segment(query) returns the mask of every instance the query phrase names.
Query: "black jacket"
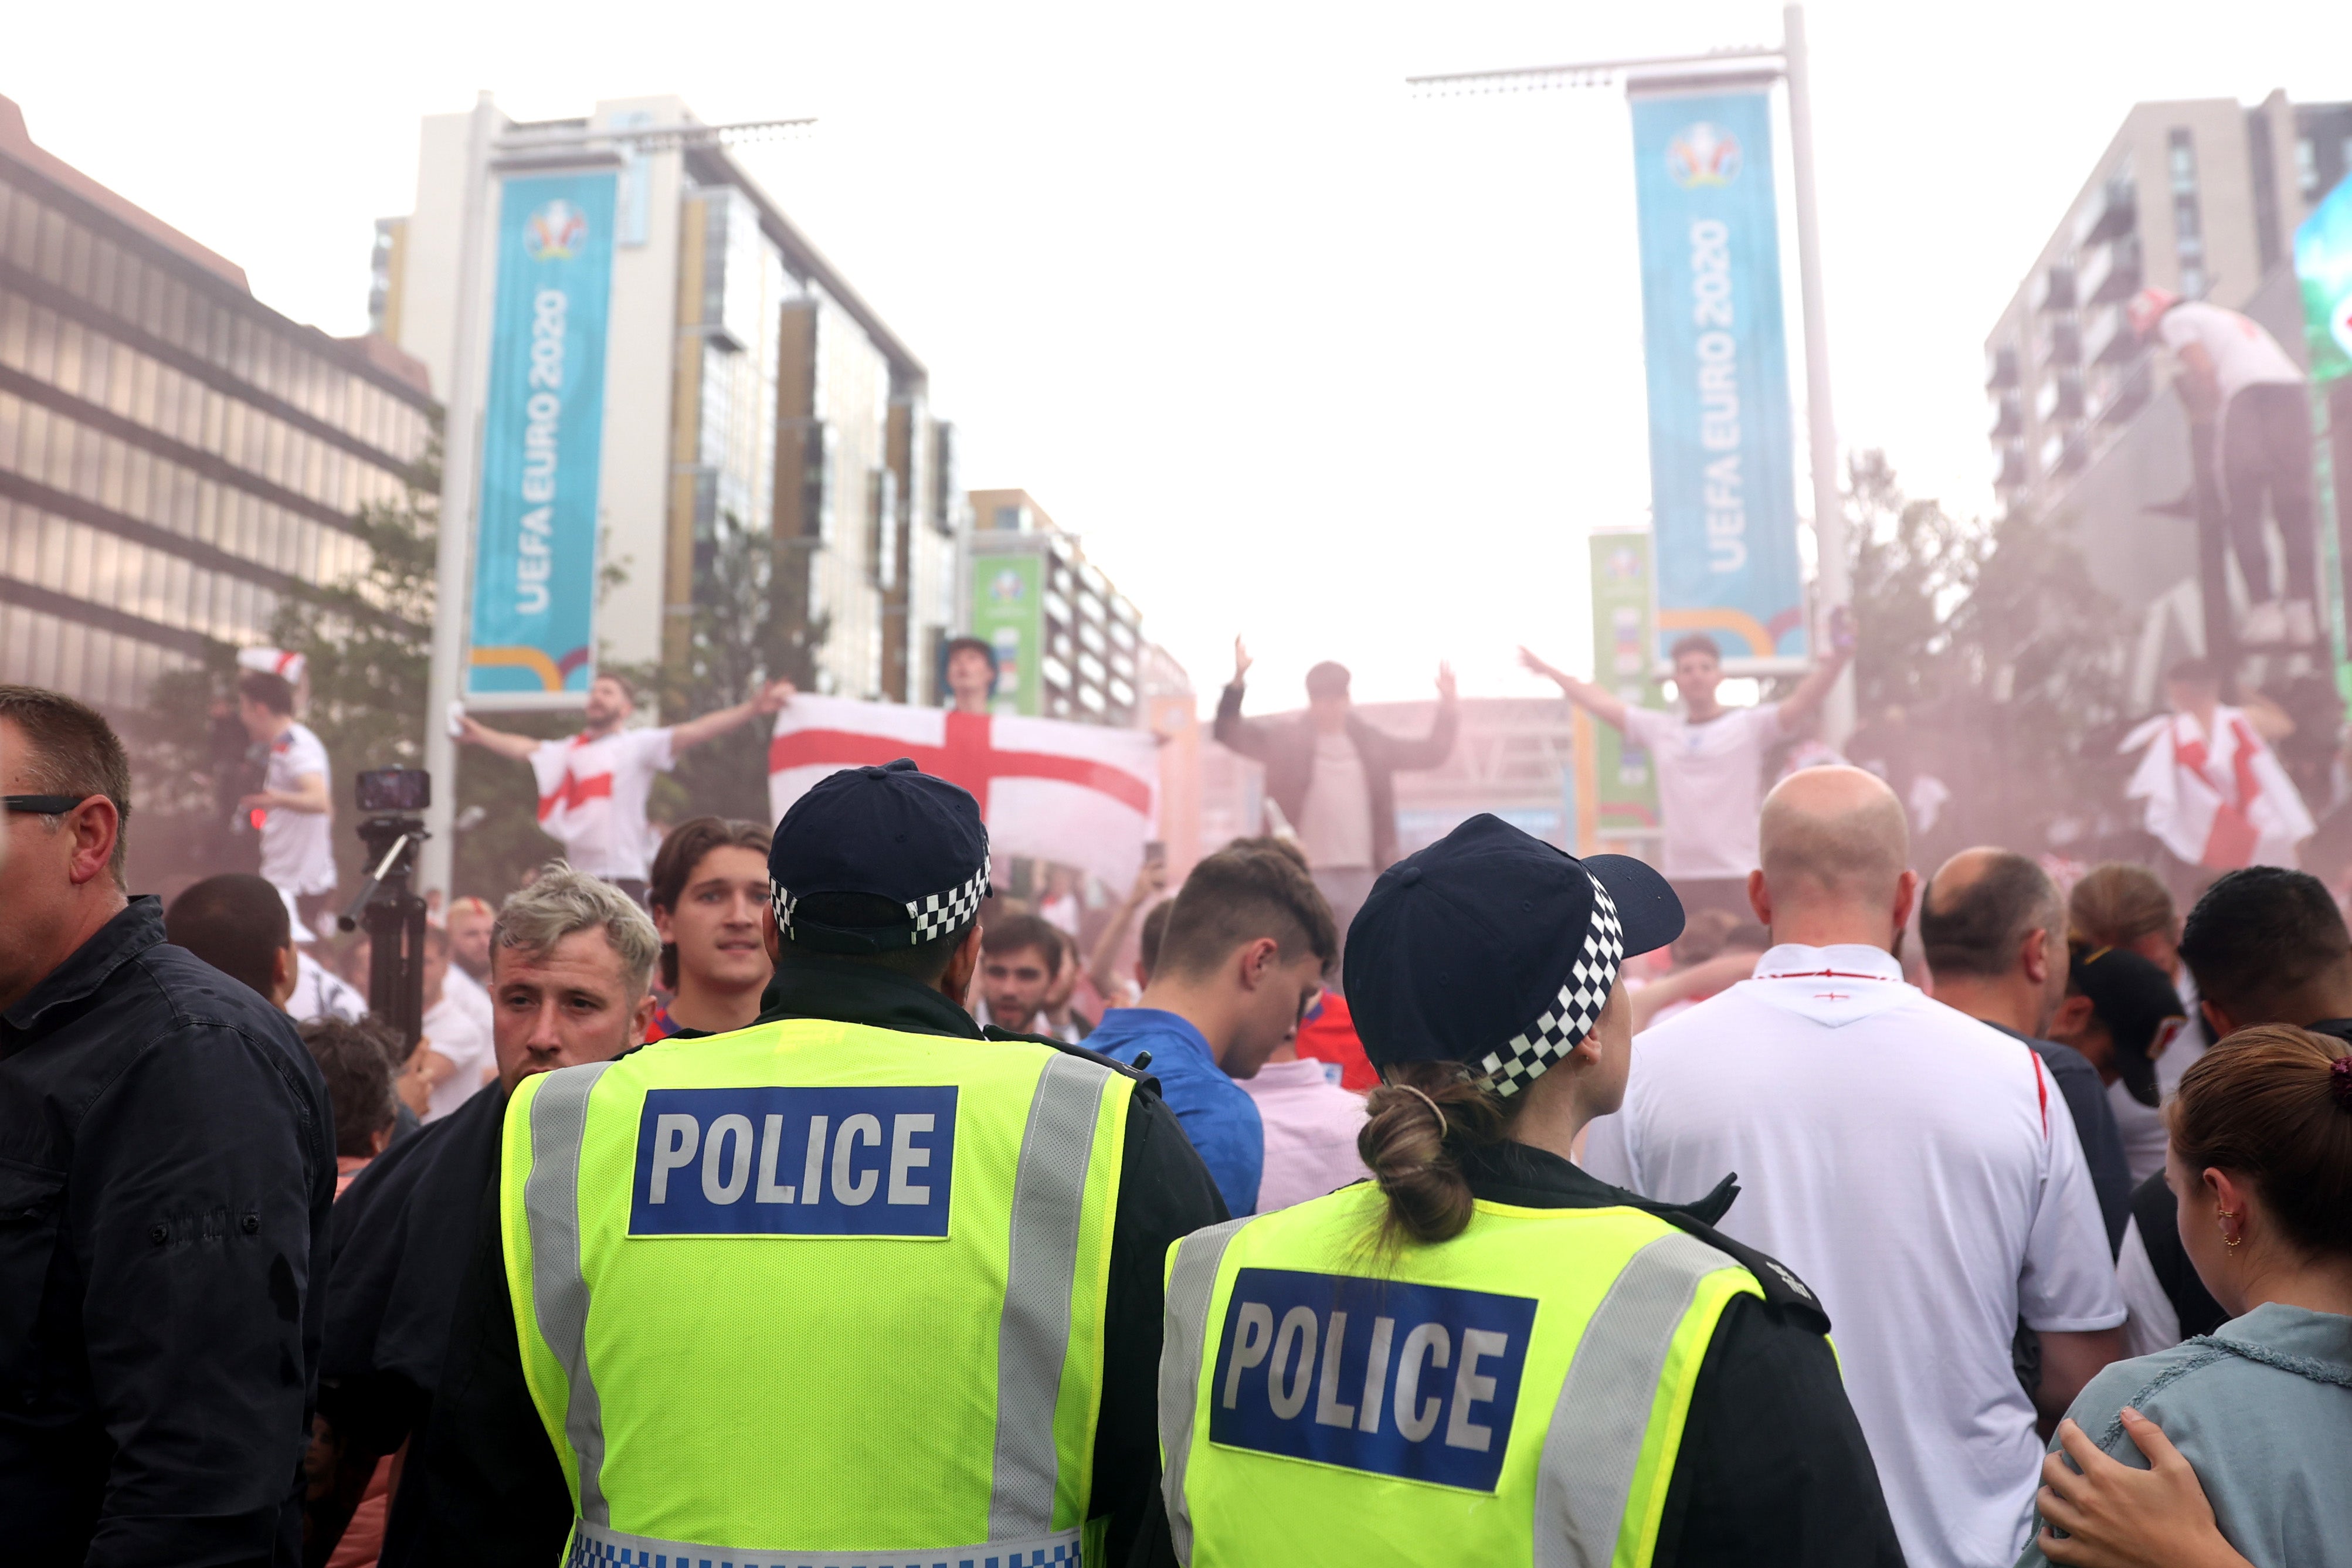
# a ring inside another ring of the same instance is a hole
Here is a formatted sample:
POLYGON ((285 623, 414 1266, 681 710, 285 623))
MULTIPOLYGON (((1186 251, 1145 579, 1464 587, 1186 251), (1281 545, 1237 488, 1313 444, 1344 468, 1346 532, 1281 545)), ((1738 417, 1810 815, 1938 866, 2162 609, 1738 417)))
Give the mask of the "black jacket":
POLYGON ((331 1108, 320 1075, 288 1017, 246 987, 165 942, 160 900, 137 898, 0 1019, 0 1556, 12 1564, 292 1567, 299 1562, 299 1476, 308 1431, 325 1292, 313 1287, 314 1259, 323 1259, 336 1169, 331 1108))
POLYGON ((1765 1292, 1761 1300, 1742 1294, 1727 1305, 1703 1361, 1663 1510, 1654 1568, 1901 1568, 1903 1558, 1866 1442, 1846 1395, 1821 1304, 1784 1265, 1712 1229, 1738 1194, 1729 1177, 1706 1198, 1685 1206, 1657 1203, 1605 1184, 1554 1154, 1522 1144, 1506 1143, 1475 1152, 1464 1164, 1476 1197, 1532 1208, 1633 1207, 1656 1215, 1748 1265, 1765 1292))
POLYGON ((2117 1120, 2096 1068, 2081 1052, 2063 1044, 2030 1037, 1996 1023, 1990 1026, 2027 1045, 2041 1058, 2068 1107, 2109 1241, 2111 1258, 2116 1254, 2132 1214, 2133 1186, 2117 1120))
MULTIPOLYGON (((1393 772, 1442 766, 1453 750, 1458 728, 1458 706, 1454 699, 1441 698, 1427 737, 1416 741, 1392 736, 1351 712, 1346 730, 1361 760, 1369 795, 1373 834, 1373 870, 1383 868, 1397 858, 1393 772)), ((1294 825, 1299 820, 1313 776, 1317 739, 1311 714, 1274 721, 1250 721, 1240 715, 1244 688, 1238 681, 1224 688, 1214 721, 1213 737, 1220 744, 1265 764, 1266 789, 1294 825)))
MULTIPOLYGON (((421 1452, 412 1448, 411 1473, 423 1469, 427 1517, 411 1532, 396 1516, 382 1561, 384 1567, 553 1563, 573 1520, 567 1489, 525 1383, 498 1228, 499 1184, 495 1173, 482 1193, 472 1261, 458 1294, 449 1348, 421 1452)), ((1105 1375, 1094 1463, 1093 1513, 1110 1516, 1108 1562, 1123 1563, 1146 1528, 1166 1532, 1158 1510, 1157 1379, 1163 1316, 1163 1266, 1168 1247, 1187 1234, 1227 1217, 1213 1180, 1149 1078, 1142 1078, 1130 1100, 1118 1210, 1114 1220, 1105 1339, 1105 1375)), ((968 1014, 936 990, 858 963, 801 954, 775 977, 759 1022, 821 1018, 971 1040, 1019 1038, 1086 1057, 1134 1078, 1132 1069, 1055 1040, 981 1030, 968 1014)))

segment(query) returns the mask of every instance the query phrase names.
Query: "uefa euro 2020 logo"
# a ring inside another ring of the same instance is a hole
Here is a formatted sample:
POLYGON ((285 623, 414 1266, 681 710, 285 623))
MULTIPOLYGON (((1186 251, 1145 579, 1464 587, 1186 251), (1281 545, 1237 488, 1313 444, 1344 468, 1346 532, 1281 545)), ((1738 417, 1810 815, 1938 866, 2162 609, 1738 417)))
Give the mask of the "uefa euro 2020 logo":
POLYGON ((1742 163, 1739 143, 1730 133, 1708 122, 1698 121, 1670 139, 1665 155, 1668 174, 1677 185, 1686 188, 1726 185, 1738 176, 1742 163))
POLYGON ((575 205, 558 197, 532 214, 526 224, 530 258, 538 262, 572 259, 578 247, 585 240, 588 229, 587 218, 575 205))

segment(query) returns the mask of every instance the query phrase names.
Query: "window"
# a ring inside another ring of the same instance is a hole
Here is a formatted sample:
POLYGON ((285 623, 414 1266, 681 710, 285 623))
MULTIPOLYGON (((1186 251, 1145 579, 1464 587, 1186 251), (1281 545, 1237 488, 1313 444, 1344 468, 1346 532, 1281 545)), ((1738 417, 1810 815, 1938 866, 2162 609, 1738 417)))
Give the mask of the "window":
POLYGON ((2321 193, 2316 144, 2312 135, 2297 137, 2295 151, 2298 190, 2306 206, 2315 204, 2321 193))
POLYGON ((2190 299, 2201 298, 2206 289, 2205 260, 2193 135, 2187 128, 2175 127, 2168 132, 2168 143, 2169 184, 2173 208, 2176 257, 2179 268, 2180 293, 2190 299))

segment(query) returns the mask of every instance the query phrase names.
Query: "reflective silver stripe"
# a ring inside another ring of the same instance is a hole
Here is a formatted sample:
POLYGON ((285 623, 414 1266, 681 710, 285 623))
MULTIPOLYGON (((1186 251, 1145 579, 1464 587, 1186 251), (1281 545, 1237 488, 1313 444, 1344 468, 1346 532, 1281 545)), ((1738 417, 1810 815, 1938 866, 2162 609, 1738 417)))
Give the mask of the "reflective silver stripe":
POLYGON ((580 1510, 588 1520, 609 1522, 609 1506, 600 1489, 604 1450, 600 1402, 588 1366, 584 1340, 590 1300, 581 1258, 578 1179, 589 1096, 609 1061, 562 1068, 548 1074, 534 1094, 530 1112, 531 1164, 523 1190, 530 1231, 533 1300, 540 1334, 565 1371, 570 1394, 564 1417, 565 1436, 577 1458, 580 1510))
POLYGON ((1163 1342, 1159 1375, 1159 1427, 1164 1450, 1162 1492, 1177 1562, 1190 1565, 1192 1548, 1192 1527, 1184 1489, 1196 1405, 1209 1336, 1208 1319, 1222 1256, 1234 1235, 1255 1216, 1244 1216, 1197 1231, 1180 1242, 1166 1296, 1163 1342))
POLYGON ((941 1548, 918 1547, 834 1552, 720 1546, 628 1534, 577 1519, 563 1568, 1076 1568, 1080 1553, 1077 1530, 1029 1539, 941 1548))
POLYGON ((1000 1328, 990 1534, 995 1540, 1040 1539, 1051 1534, 1059 1464, 1054 1416, 1070 1337, 1071 1306, 1088 1169, 1102 1098, 1113 1075, 1111 1069, 1056 1051, 1041 1072, 1024 1130, 1012 1201, 1007 1285, 1000 1328))
POLYGON ((1659 1382, 1673 1342, 1705 1275, 1740 1265, 1727 1255, 1679 1230, 1645 1245, 1621 1271, 1582 1332, 1549 1424, 1538 1468, 1534 1521, 1535 1568, 1607 1568, 1614 1556, 1659 1382))

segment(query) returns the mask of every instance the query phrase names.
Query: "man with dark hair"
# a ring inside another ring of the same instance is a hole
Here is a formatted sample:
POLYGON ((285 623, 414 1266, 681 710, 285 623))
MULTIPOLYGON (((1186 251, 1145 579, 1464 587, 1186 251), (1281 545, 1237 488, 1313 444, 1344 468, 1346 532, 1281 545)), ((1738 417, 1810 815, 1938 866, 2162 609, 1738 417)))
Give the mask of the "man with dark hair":
MULTIPOLYGON (((2230 872, 2214 881, 2190 910, 2182 929, 2178 950, 2194 982, 2203 1020, 2214 1040, 2258 1024, 2289 1024, 2352 1042, 2352 936, 2325 884, 2305 872, 2256 865, 2230 872)), ((2180 1241, 2175 1197, 2160 1169, 2134 1191, 2131 1221, 2118 1261, 2118 1278, 2131 1315, 2126 1329, 2131 1354, 2147 1354, 2219 1327, 2229 1317, 2200 1281, 2180 1241)))
POLYGON ((2100 1075, 2080 1051, 2045 1037, 2066 991, 2069 972, 2065 903, 2052 878, 2032 858, 2002 848, 1979 847, 1959 851, 1937 870, 1922 894, 1918 934, 1934 984, 1934 999, 2026 1044, 2046 1064, 2065 1104, 2096 1194, 2111 1252, 2119 1246, 2128 1215, 2131 1184, 2118 1127, 2100 1075))
POLYGON ((637 704, 627 680, 609 671, 600 671, 589 684, 581 731, 565 741, 546 740, 492 729, 468 715, 460 715, 458 740, 531 765, 539 791, 539 827, 563 846, 567 864, 620 886, 643 905, 658 837, 647 820, 647 802, 656 773, 672 770, 679 752, 780 710, 794 692, 789 680, 771 680, 751 700, 669 727, 626 729, 637 704))
POLYGON ((283 1008, 294 991, 299 967, 290 919, 277 889, 262 878, 244 873, 225 873, 193 883, 173 900, 165 915, 165 939, 254 990, 274 1006, 283 1008))
POLYGON ((1450 665, 1441 663, 1436 680, 1439 700, 1427 735, 1419 741, 1402 740, 1371 725, 1351 710, 1349 671, 1336 661, 1318 663, 1306 676, 1309 711, 1295 719, 1277 721, 1244 720, 1241 711, 1251 658, 1236 637, 1234 674, 1221 696, 1213 736, 1223 746, 1265 764, 1265 788, 1296 831, 1318 887, 1335 915, 1340 939, 1380 871, 1398 857, 1393 773, 1440 767, 1452 752, 1459 726, 1456 685, 1450 665))
POLYGON ((1018 913, 982 924, 980 982, 982 1000, 978 1021, 1017 1034, 1042 1031, 1042 1009, 1060 969, 1062 950, 1058 932, 1037 915, 1018 913))
POLYGON ((333 1110, 338 1173, 337 1197, 341 1195, 361 1170, 384 1151, 397 1121, 390 1057, 398 1044, 381 1025, 323 1017, 299 1024, 298 1033, 321 1072, 333 1110))
POLYGON ((1088 1039, 1094 1050, 1152 1072, 1235 1215, 1255 1212, 1265 1158, 1263 1123, 1255 1104, 1234 1079, 1251 1078, 1296 1031, 1340 948, 1331 912, 1313 881, 1290 858, 1272 852, 1226 849, 1197 862, 1174 901, 1138 1006, 1109 1010, 1088 1039))
POLYGON ((595 1399, 544 1423, 523 1369, 551 1366, 540 1315, 516 1307, 545 1275, 507 1276, 492 1226, 458 1308, 448 1394, 427 1445, 436 1520, 425 1546, 434 1568, 555 1561, 567 1543, 585 1559, 796 1562, 1070 1561, 1116 1563, 1174 1560, 1160 1500, 1156 1405, 1165 1258, 1172 1242, 1224 1216, 1213 1183, 1150 1081, 1075 1046, 977 1026, 960 1004, 982 959, 978 913, 990 884, 986 832, 971 795, 902 761, 835 773, 794 803, 773 836, 765 940, 776 970, 768 1006, 751 1030, 646 1048, 610 1065, 540 1078, 516 1098, 500 1201, 508 1236, 537 1245, 561 1219, 541 1193, 541 1163, 559 1159, 571 1098, 597 1086, 580 1122, 578 1238, 600 1324, 573 1364, 595 1399), (719 1291, 626 1289, 607 1264, 648 1281, 716 1266, 730 1282, 719 1291), (599 1461, 594 1513, 577 1512, 570 1486, 583 1447, 599 1461), (726 1213, 735 1236, 690 1235, 687 1207, 726 1213), (740 1147, 744 1178, 727 1188, 700 1177, 740 1147), (651 1159, 676 1162, 690 1121, 700 1155, 655 1178, 651 1159), (681 1441, 728 1455, 722 1466, 678 1463, 681 1441), (639 1109, 666 1121, 641 1152, 639 1109), (669 1230, 650 1248, 620 1239, 669 1230), (757 1536, 772 1552, 725 1550, 757 1536))
POLYGON ((1000 674, 999 658, 992 644, 982 639, 969 636, 952 638, 945 646, 943 677, 949 693, 946 705, 961 713, 982 717, 992 712, 992 700, 1000 674))
POLYGON ((1717 696, 1723 677, 1721 650, 1712 636, 1689 633, 1673 644, 1670 658, 1679 713, 1640 706, 1646 678, 1616 689, 1570 676, 1523 647, 1518 653, 1524 668, 1553 681, 1570 701, 1621 731, 1627 743, 1645 749, 1653 760, 1664 834, 1660 869, 1670 879, 1687 914, 1719 909, 1747 918, 1748 878, 1758 867, 1758 835, 1767 753, 1785 737, 1805 730, 1853 655, 1854 641, 1850 613, 1841 606, 1830 616, 1829 652, 1784 700, 1777 703, 1729 709, 1717 696))
POLYGON ((261 837, 260 875, 279 890, 297 926, 308 936, 314 936, 317 918, 331 909, 337 881, 332 846, 332 808, 329 756, 315 732, 293 719, 294 688, 282 675, 250 669, 238 678, 239 718, 251 740, 268 752, 262 789, 244 796, 239 805, 254 816, 261 837))
POLYGON ((330 1105, 320 1074, 284 1014, 166 940, 160 900, 127 898, 120 880, 130 773, 122 746, 100 714, 54 691, 0 685, 0 1107, 1 1298, 9 1308, 0 1346, 0 1508, 10 1561, 40 1563, 215 1563, 295 1568, 302 1556, 298 1472, 309 1434, 335 1168, 330 1105))

